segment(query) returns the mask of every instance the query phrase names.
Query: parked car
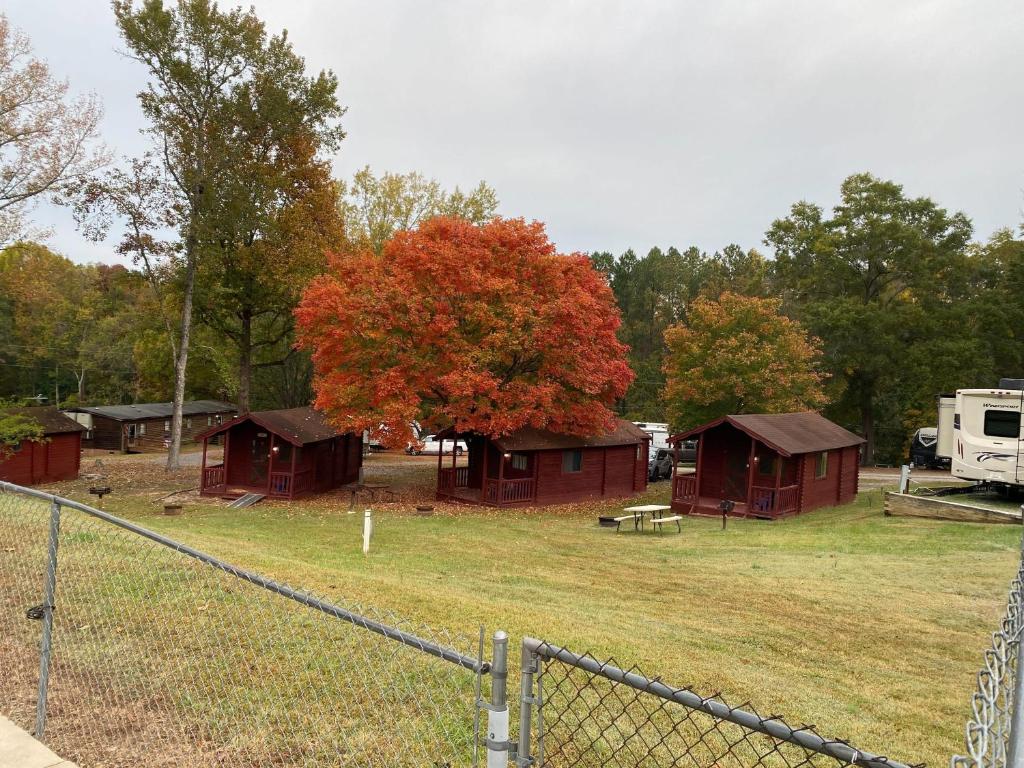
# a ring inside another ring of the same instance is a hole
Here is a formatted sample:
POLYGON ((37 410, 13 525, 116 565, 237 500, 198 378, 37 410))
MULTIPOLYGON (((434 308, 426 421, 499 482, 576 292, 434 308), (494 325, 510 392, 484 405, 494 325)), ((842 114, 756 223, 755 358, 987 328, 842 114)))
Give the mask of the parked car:
POLYGON ((450 437, 441 441, 436 435, 430 434, 408 443, 405 452, 410 455, 437 455, 441 453, 445 455, 451 455, 453 443, 456 456, 462 456, 468 448, 464 440, 453 441, 450 437))
POLYGON ((696 463, 697 459, 697 446, 698 442, 695 438, 694 440, 685 440, 680 444, 679 455, 679 463, 696 463))
POLYGON ((673 452, 669 449, 661 448, 651 452, 648 463, 648 477, 650 481, 655 481, 666 478, 670 478, 672 474, 674 462, 673 452))

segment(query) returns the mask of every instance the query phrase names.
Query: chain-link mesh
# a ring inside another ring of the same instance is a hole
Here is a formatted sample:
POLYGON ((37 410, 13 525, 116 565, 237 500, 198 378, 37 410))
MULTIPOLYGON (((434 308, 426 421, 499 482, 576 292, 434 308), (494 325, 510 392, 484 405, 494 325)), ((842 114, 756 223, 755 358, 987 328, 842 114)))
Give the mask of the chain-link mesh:
POLYGON ((600 661, 588 654, 580 655, 546 643, 529 641, 538 664, 536 680, 538 701, 533 750, 537 765, 550 768, 613 766, 620 768, 663 768, 671 765, 692 768, 830 768, 843 765, 858 765, 876 768, 905 768, 899 763, 854 748, 844 741, 823 739, 812 726, 790 727, 778 716, 761 716, 748 706, 730 707, 717 696, 703 697, 686 688, 674 688, 632 669, 620 669, 614 660, 600 661))
POLYGON ((1002 768, 1007 765, 1011 742, 1015 742, 1019 754, 1024 756, 1024 732, 1013 732, 1012 723, 1014 692, 1018 679, 1018 651, 1021 631, 1024 627, 1024 558, 1011 584, 1006 612, 998 631, 992 634, 992 646, 984 652, 984 665, 977 677, 977 688, 971 699, 971 712, 965 730, 966 755, 955 755, 951 761, 952 768, 1002 768))
MULTIPOLYGON (((316 607, 325 605, 306 593, 297 593, 309 606, 107 521, 64 506, 61 511, 45 741, 63 757, 88 766, 460 766, 475 763, 474 725, 477 678, 476 641, 401 622, 395 616, 362 606, 344 606, 356 616, 347 621, 316 607), (400 630, 423 639, 422 646, 447 649, 445 659, 393 639, 400 630)), ((0 709, 19 725, 31 731, 35 724, 42 622, 27 618, 26 611, 41 604, 46 576, 50 504, 45 500, 0 492, 0 709)))

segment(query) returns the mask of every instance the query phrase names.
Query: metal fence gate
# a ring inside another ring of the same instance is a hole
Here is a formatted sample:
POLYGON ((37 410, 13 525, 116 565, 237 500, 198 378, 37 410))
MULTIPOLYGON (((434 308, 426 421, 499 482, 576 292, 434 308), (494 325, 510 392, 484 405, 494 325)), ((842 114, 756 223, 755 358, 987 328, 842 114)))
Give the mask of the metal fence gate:
MULTIPOLYGON (((606 765, 622 768, 831 768, 845 764, 874 768, 907 768, 902 763, 745 706, 738 707, 598 658, 537 639, 523 638, 510 654, 508 635, 500 631, 491 638, 490 661, 485 660, 484 635, 453 635, 364 606, 331 601, 256 574, 86 505, 0 482, 0 712, 82 766, 411 766, 476 766, 485 755, 488 768, 587 768, 606 765)), ((1024 561, 1011 586, 1006 614, 984 659, 966 730, 966 755, 952 758, 952 768, 1024 768, 1024 676, 1019 676, 1024 605, 1024 561)))

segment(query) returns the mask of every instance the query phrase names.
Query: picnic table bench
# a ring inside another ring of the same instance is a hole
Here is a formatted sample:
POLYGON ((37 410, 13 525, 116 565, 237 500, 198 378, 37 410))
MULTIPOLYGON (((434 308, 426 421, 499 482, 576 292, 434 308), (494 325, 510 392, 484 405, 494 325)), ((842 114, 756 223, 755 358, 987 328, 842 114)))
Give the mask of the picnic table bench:
POLYGON ((383 496, 387 496, 389 501, 393 501, 395 497, 394 492, 389 484, 375 483, 351 483, 341 487, 342 490, 347 491, 350 495, 350 509, 354 508, 355 502, 359 493, 368 493, 371 501, 376 501, 378 492, 383 496))
POLYGON ((628 507, 623 510, 626 514, 619 516, 605 516, 599 517, 599 524, 605 526, 615 525, 616 531, 620 530, 622 522, 632 520, 634 524, 634 530, 644 530, 644 516, 650 514, 652 523, 657 527, 666 522, 676 522, 681 533, 680 516, 655 517, 655 513, 663 513, 671 510, 671 506, 650 504, 628 507))

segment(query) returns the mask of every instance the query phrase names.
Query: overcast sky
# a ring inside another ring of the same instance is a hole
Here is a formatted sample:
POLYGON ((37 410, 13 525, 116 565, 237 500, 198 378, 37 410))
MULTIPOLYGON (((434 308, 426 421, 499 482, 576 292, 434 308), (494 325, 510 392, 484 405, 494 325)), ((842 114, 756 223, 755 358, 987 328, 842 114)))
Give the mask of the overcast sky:
MULTIPOLYGON (((273 32, 285 28, 310 69, 331 68, 338 74, 348 136, 335 160, 336 173, 345 177, 367 163, 377 171, 419 171, 451 187, 486 180, 498 191, 501 214, 543 220, 560 250, 646 250, 653 245, 718 249, 730 242, 759 247, 766 228, 800 198, 831 206, 845 176, 866 170, 970 215, 978 238, 987 238, 996 228, 1020 225, 1024 206, 1024 101, 1022 97, 1024 4, 1019 1, 901 2, 597 2, 441 0, 430 2, 260 0, 255 8, 273 32)), ((121 154, 139 153, 147 146, 135 95, 145 81, 138 65, 123 58, 108 2, 103 0, 5 0, 3 10, 75 91, 96 91, 105 103, 104 139, 121 154)), ((117 261, 110 244, 89 244, 77 233, 67 212, 45 206, 36 219, 55 228, 51 245, 75 260, 117 261)))

